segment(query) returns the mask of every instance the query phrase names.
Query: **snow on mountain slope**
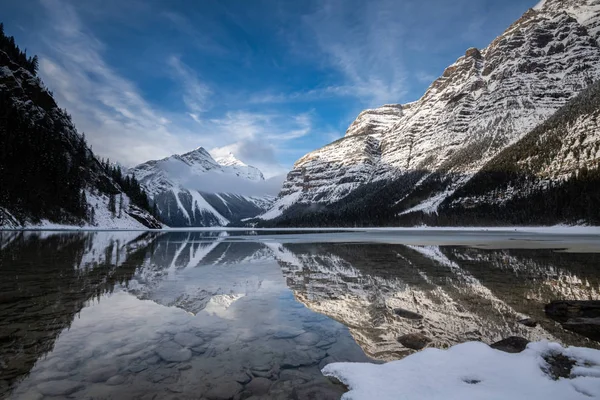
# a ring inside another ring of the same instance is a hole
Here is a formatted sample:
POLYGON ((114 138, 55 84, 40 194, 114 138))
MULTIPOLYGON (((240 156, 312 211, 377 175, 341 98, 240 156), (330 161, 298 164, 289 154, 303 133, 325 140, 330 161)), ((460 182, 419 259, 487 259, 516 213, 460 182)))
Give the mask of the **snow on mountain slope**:
POLYGON ((518 140, 549 117, 600 76, 600 50, 597 40, 600 11, 597 0, 548 0, 528 11, 485 49, 470 48, 436 80, 418 101, 402 106, 394 106, 395 112, 390 113, 390 106, 382 107, 379 112, 364 111, 350 127, 346 137, 311 153, 298 160, 289 174, 276 203, 279 208, 266 213, 260 218, 271 219, 278 217, 285 208, 296 203, 315 203, 330 204, 343 198, 365 183, 398 179, 408 173, 421 172, 423 177, 418 185, 401 189, 409 192, 396 200, 401 212, 425 203, 420 209, 435 207, 467 181, 463 177, 472 175, 501 150, 518 140))
POLYGON ((131 169, 129 173, 135 176, 152 197, 156 204, 162 219, 170 226, 224 226, 234 221, 254 217, 270 207, 274 198, 270 195, 251 195, 235 194, 239 191, 246 191, 250 193, 260 193, 265 181, 263 175, 257 168, 247 165, 231 154, 216 161, 204 148, 200 147, 192 151, 181 155, 174 155, 161 160, 148 161, 131 169))
POLYGON ((366 110, 360 113, 356 120, 351 125, 346 132, 346 136, 367 135, 376 135, 381 134, 400 121, 403 114, 403 106, 398 104, 392 105, 385 105, 379 108, 366 110))
POLYGON ((600 39, 600 1, 596 0, 543 0, 534 7, 535 10, 544 12, 559 12, 563 10, 572 15, 577 19, 579 23, 586 27, 590 34, 596 38, 596 40, 600 39))
POLYGON ((244 163, 238 159, 231 153, 226 156, 217 158, 216 161, 218 164, 222 166, 225 171, 230 171, 234 174, 252 181, 263 181, 264 177, 261 171, 257 168, 248 165, 244 163))

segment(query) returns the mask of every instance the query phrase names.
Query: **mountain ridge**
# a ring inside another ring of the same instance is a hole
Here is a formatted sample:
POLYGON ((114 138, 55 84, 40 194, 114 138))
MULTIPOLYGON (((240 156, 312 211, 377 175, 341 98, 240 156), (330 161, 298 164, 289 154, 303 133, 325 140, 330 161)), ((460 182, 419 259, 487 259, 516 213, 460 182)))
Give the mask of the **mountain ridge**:
MULTIPOLYGON (((399 208, 399 213, 421 210, 434 214, 442 202, 462 186, 490 160, 503 149, 517 141, 557 111, 600 76, 600 50, 597 40, 597 23, 600 16, 600 7, 597 0, 575 0, 564 2, 548 0, 525 13, 484 49, 470 48, 437 79, 418 101, 401 106, 401 114, 378 125, 378 131, 374 134, 346 135, 344 138, 305 155, 294 164, 272 209, 260 217, 265 221, 274 220, 291 208, 326 208, 345 198, 367 186, 396 185, 396 189, 390 189, 390 205, 399 208)), ((361 126, 366 109, 351 126, 361 126)))

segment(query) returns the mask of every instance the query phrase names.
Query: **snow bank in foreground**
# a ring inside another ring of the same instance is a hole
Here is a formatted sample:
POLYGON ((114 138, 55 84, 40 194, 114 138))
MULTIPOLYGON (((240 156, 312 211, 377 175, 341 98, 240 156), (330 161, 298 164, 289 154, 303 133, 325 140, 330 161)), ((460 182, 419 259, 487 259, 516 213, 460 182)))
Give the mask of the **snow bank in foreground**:
POLYGON ((336 363, 327 365, 323 370, 324 375, 336 377, 351 389, 341 398, 347 400, 405 400, 409 399, 422 400, 442 399, 447 400, 496 400, 529 400, 533 399, 564 400, 590 399, 600 396, 600 350, 572 347, 565 349, 555 343, 542 342, 530 343, 527 349, 517 354, 504 353, 479 342, 470 342, 457 345, 447 350, 427 349, 401 360, 381 365, 362 363, 336 363), (542 356, 560 353, 577 361, 577 366, 573 367, 571 379, 554 380, 543 371, 548 365, 542 356))

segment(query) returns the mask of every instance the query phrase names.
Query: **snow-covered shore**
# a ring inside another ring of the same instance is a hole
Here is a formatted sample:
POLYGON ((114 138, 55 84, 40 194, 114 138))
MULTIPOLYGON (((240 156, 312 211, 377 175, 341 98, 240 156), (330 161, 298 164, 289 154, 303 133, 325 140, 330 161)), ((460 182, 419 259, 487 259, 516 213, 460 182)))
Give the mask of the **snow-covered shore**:
POLYGON ((322 372, 327 376, 335 377, 348 386, 350 391, 343 395, 342 400, 455 400, 484 400, 529 400, 533 399, 564 400, 590 399, 600 396, 600 350, 572 347, 564 348, 558 344, 543 341, 529 344, 521 353, 511 354, 496 350, 481 342, 470 342, 457 345, 445 350, 430 348, 396 361, 380 365, 364 363, 336 363, 327 365, 322 372), (558 355, 567 357, 575 362, 568 378, 553 379, 547 359, 558 355))

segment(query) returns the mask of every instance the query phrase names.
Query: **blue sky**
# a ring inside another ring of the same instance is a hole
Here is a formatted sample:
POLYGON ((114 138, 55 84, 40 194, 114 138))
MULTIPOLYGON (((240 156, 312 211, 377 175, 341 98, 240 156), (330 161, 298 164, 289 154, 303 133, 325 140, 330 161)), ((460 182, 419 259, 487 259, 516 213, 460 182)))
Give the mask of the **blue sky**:
POLYGON ((343 136, 348 126, 361 110, 389 103, 402 103, 417 100, 436 77, 470 47, 484 47, 538 0, 305 0, 283 1, 243 0, 170 0, 0 0, 0 8, 6 32, 15 36, 18 44, 40 57, 40 75, 62 107, 67 109, 98 155, 108 157, 127 166, 203 147, 218 155, 231 151, 244 161, 262 169, 267 177, 286 172, 300 156, 343 136))

